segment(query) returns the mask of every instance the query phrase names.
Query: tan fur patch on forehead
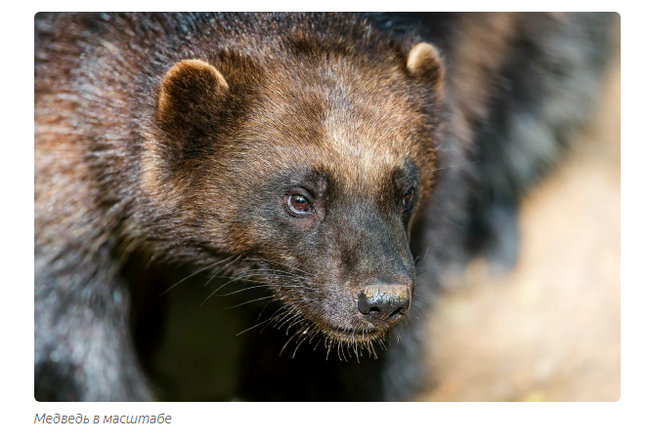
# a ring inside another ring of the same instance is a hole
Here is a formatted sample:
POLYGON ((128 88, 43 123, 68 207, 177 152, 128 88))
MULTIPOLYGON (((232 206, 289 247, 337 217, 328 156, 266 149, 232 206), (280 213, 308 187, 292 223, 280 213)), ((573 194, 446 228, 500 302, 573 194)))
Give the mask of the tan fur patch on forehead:
POLYGON ((409 160, 422 167, 433 151, 433 139, 428 127, 432 120, 422 112, 422 100, 406 71, 406 58, 403 66, 392 63, 378 64, 362 59, 329 58, 318 60, 285 60, 286 64, 276 65, 273 71, 267 69, 258 89, 257 102, 244 122, 240 136, 233 144, 246 145, 265 154, 266 170, 275 169, 279 171, 292 166, 315 169, 331 169, 333 177, 348 189, 369 194, 376 192, 393 172, 409 160), (309 69, 304 68, 304 62, 309 62, 309 69))
MULTIPOLYGON (((409 153, 395 147, 393 142, 373 136, 355 136, 355 132, 343 127, 336 129, 330 129, 325 143, 330 150, 331 162, 326 164, 333 168, 339 182, 349 190, 353 189, 368 192, 372 192, 380 187, 382 183, 392 170, 404 162, 405 158, 409 153)), ((363 129, 358 130, 363 133, 363 129)))
POLYGON ((324 122, 326 137, 323 141, 324 147, 330 149, 333 159, 330 165, 335 167, 337 176, 350 189, 369 191, 376 191, 393 171, 402 166, 406 161, 419 155, 425 147, 415 130, 414 122, 420 117, 415 111, 393 96, 387 95, 383 103, 366 95, 359 95, 360 99, 350 96, 351 105, 331 107, 324 122))

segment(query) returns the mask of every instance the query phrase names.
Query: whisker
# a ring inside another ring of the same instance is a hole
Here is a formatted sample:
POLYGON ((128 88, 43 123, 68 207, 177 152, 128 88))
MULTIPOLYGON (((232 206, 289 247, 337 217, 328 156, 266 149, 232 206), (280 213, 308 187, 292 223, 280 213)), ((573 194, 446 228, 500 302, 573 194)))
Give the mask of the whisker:
POLYGON ((408 329, 408 331, 413 332, 413 327, 412 327, 410 319, 408 315, 406 315, 405 318, 400 324, 403 327, 407 327, 408 329))
POLYGON ((471 164, 479 163, 480 161, 481 160, 477 160, 475 161, 469 162, 461 164, 446 166, 446 167, 434 169, 426 172, 431 173, 437 172, 443 170, 455 168, 465 166, 467 166, 471 164))
POLYGON ((372 342, 369 342, 368 345, 368 349, 369 355, 371 355, 376 359, 378 359, 378 356, 375 350, 374 346, 372 342))
POLYGON ((310 335, 308 344, 311 345, 311 344, 313 340, 316 336, 320 335, 320 333, 316 327, 312 326, 311 337, 310 335))
POLYGON ((227 282, 223 284, 211 293, 201 304, 201 305, 216 293, 223 288, 228 285, 236 281, 241 280, 245 278, 245 276, 239 276, 241 277, 234 278, 227 282))
MULTIPOLYGON (((427 316, 419 307, 419 306, 414 303, 412 304, 412 308, 418 311, 424 320, 428 319, 427 318, 427 316)), ((408 315, 407 316, 408 318, 408 315)))
MULTIPOLYGON (((290 288, 301 288, 306 290, 315 291, 315 289, 310 287, 305 286, 300 284, 293 285, 287 284, 273 284, 265 283, 264 273, 257 273, 251 274, 247 273, 235 278, 228 276, 214 276, 213 278, 229 279, 232 281, 239 281, 260 284, 258 285, 274 286, 290 288), (261 277, 261 280, 255 280, 255 277, 261 277)), ((290 276, 278 275, 274 275, 274 277, 290 278, 290 276)), ((229 293, 227 294, 219 295, 219 297, 224 297, 233 293, 229 293)), ((221 285, 223 286, 227 284, 221 285)))
POLYGON ((295 316, 287 320, 281 325, 278 328, 278 330, 282 328, 282 327, 285 323, 287 324, 287 328, 285 334, 288 335, 290 329, 295 323, 300 321, 303 317, 300 315, 295 315, 295 316))
MULTIPOLYGON (((201 304, 202 305, 220 290, 232 283, 238 281, 242 281, 249 280, 251 276, 243 275, 236 278, 231 279, 230 281, 226 282, 219 287, 210 294, 201 304)), ((260 285, 251 287, 248 287, 248 289, 256 287, 265 286, 272 286, 288 288, 295 288, 312 289, 308 287, 287 285, 275 285, 265 284, 260 282, 260 285)), ((235 294, 244 290, 242 289, 237 291, 220 295, 218 297, 223 297, 235 294)), ((253 279, 252 282, 256 282, 253 279)))
POLYGON ((291 336, 283 346, 281 350, 280 351, 279 355, 280 357, 287 346, 291 341, 298 333, 298 331, 291 336))
POLYGON ((246 258, 247 260, 254 261, 260 261, 269 264, 276 264, 284 266, 288 268, 296 270, 301 272, 311 277, 310 273, 299 268, 288 264, 273 260, 261 258, 246 258))
POLYGON ((236 305, 235 305, 225 308, 227 310, 240 307, 245 305, 248 304, 268 299, 276 297, 273 295, 268 295, 270 296, 266 296, 249 300, 236 305))
POLYGON ((347 360, 345 356, 345 352, 342 350, 342 346, 341 342, 338 342, 337 345, 337 352, 339 359, 347 362, 347 360))
POLYGON ((287 308, 282 314, 278 315, 278 318, 273 326, 273 328, 279 330, 286 324, 296 318, 298 318, 298 316, 297 316, 291 312, 291 309, 287 308))
POLYGON ((273 302, 274 301, 270 301, 266 303, 260 312, 260 313, 257 318, 259 320, 261 317, 264 311, 265 311, 269 304, 273 302))
POLYGON ((240 254, 235 257, 231 256, 232 260, 230 262, 216 270, 215 272, 208 280, 204 285, 204 287, 208 285, 218 273, 224 272, 226 268, 230 266, 237 261, 240 257, 240 254))
MULTIPOLYGON (((248 287, 242 288, 232 292, 220 295, 217 295, 217 297, 225 297, 229 296, 248 290, 258 288, 264 288, 268 286, 264 285, 254 285, 248 287)), ((212 297, 217 290, 216 291, 212 293, 204 300, 203 300, 199 306, 202 306, 206 301, 212 297)))
POLYGON ((222 261, 217 261, 213 263, 199 269, 193 272, 168 288, 162 293, 158 296, 160 297, 164 295, 170 291, 172 289, 183 282, 196 275, 206 270, 210 269, 222 261))
POLYGON ((428 253, 429 247, 428 245, 423 256, 422 257, 418 256, 415 259, 415 267, 417 268, 425 259, 428 253))
POLYGON ((282 319, 284 315, 286 315, 290 313, 290 309, 289 309, 287 304, 284 304, 274 312, 267 322, 265 326, 260 330, 260 334, 272 321, 275 321, 277 326, 277 323, 278 319, 282 319))
POLYGON ((296 347, 292 355, 292 358, 295 358, 296 352, 297 354, 298 349, 305 340, 307 340, 308 337, 307 336, 309 333, 310 327, 308 327, 308 328, 304 330, 299 338, 300 341, 298 342, 296 347))
POLYGON ((274 268, 269 268, 265 269, 254 269, 254 271, 261 271, 266 270, 266 271, 271 273, 272 276, 284 277, 300 279, 309 281, 310 279, 309 277, 300 275, 298 274, 283 270, 279 270, 274 268))
POLYGON ((261 325, 268 322, 269 320, 273 318, 273 316, 272 316, 267 319, 252 326, 236 334, 235 336, 238 336, 244 333, 261 325))
POLYGON ((358 343, 355 343, 354 340, 354 335, 358 330, 360 326, 360 324, 358 324, 353 333, 353 350, 354 352, 358 363, 360 363, 360 361, 358 349, 358 343))
POLYGON ((256 268, 248 269, 247 272, 253 275, 264 274, 269 274, 273 276, 293 278, 301 279, 306 280, 310 280, 310 278, 293 273, 286 271, 273 268, 269 268, 263 267, 265 268, 256 268))
POLYGON ((305 321, 304 317, 302 320, 299 320, 290 324, 287 328, 287 331, 292 327, 296 325, 297 323, 301 323, 301 322, 305 321))

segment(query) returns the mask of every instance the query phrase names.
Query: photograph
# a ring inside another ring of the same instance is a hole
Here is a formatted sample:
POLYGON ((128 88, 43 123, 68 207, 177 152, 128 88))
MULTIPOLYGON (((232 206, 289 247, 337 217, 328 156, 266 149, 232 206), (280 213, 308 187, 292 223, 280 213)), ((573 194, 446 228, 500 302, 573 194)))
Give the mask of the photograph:
MULTIPOLYGON (((34 15, 34 193, 33 400, 47 402, 614 402, 621 398, 621 16, 614 12, 39 12, 34 15)), ((34 423, 45 423, 44 408, 34 423)))

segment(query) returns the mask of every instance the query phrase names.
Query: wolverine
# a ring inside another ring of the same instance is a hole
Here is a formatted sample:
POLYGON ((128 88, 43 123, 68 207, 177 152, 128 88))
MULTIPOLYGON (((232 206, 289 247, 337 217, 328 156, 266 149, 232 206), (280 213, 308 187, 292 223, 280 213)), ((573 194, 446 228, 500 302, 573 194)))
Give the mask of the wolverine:
POLYGON ((424 316, 434 293, 444 287, 444 279, 478 253, 486 255, 499 267, 509 267, 517 255, 516 209, 522 195, 550 166, 588 116, 605 59, 607 14, 140 14, 83 14, 36 14, 35 23, 35 396, 37 400, 106 401, 155 399, 146 374, 147 347, 134 341, 134 333, 160 324, 152 314, 167 286, 156 285, 156 270, 201 272, 264 285, 276 310, 267 320, 285 326, 270 337, 281 339, 279 347, 311 345, 310 353, 285 360, 280 367, 266 351, 278 349, 263 337, 244 359, 236 397, 251 400, 409 400, 431 383, 426 362, 425 318, 412 318, 414 311, 424 316), (154 288, 141 287, 149 277, 154 288))

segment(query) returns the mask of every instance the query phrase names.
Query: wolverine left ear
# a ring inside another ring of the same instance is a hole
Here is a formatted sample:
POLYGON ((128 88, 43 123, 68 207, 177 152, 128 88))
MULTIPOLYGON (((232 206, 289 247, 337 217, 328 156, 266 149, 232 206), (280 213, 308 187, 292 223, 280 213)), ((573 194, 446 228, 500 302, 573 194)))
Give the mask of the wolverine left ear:
POLYGON ((203 128, 211 122, 213 116, 219 109, 221 103, 229 88, 225 79, 218 69, 204 61, 196 59, 178 61, 167 73, 161 83, 157 106, 157 118, 159 122, 170 137, 182 142, 184 136, 193 128, 203 128))
POLYGON ((407 69, 411 74, 424 79, 432 85, 435 92, 438 93, 441 91, 444 74, 444 67, 440 56, 436 48, 428 43, 422 42, 415 45, 410 51, 407 60, 407 69))

